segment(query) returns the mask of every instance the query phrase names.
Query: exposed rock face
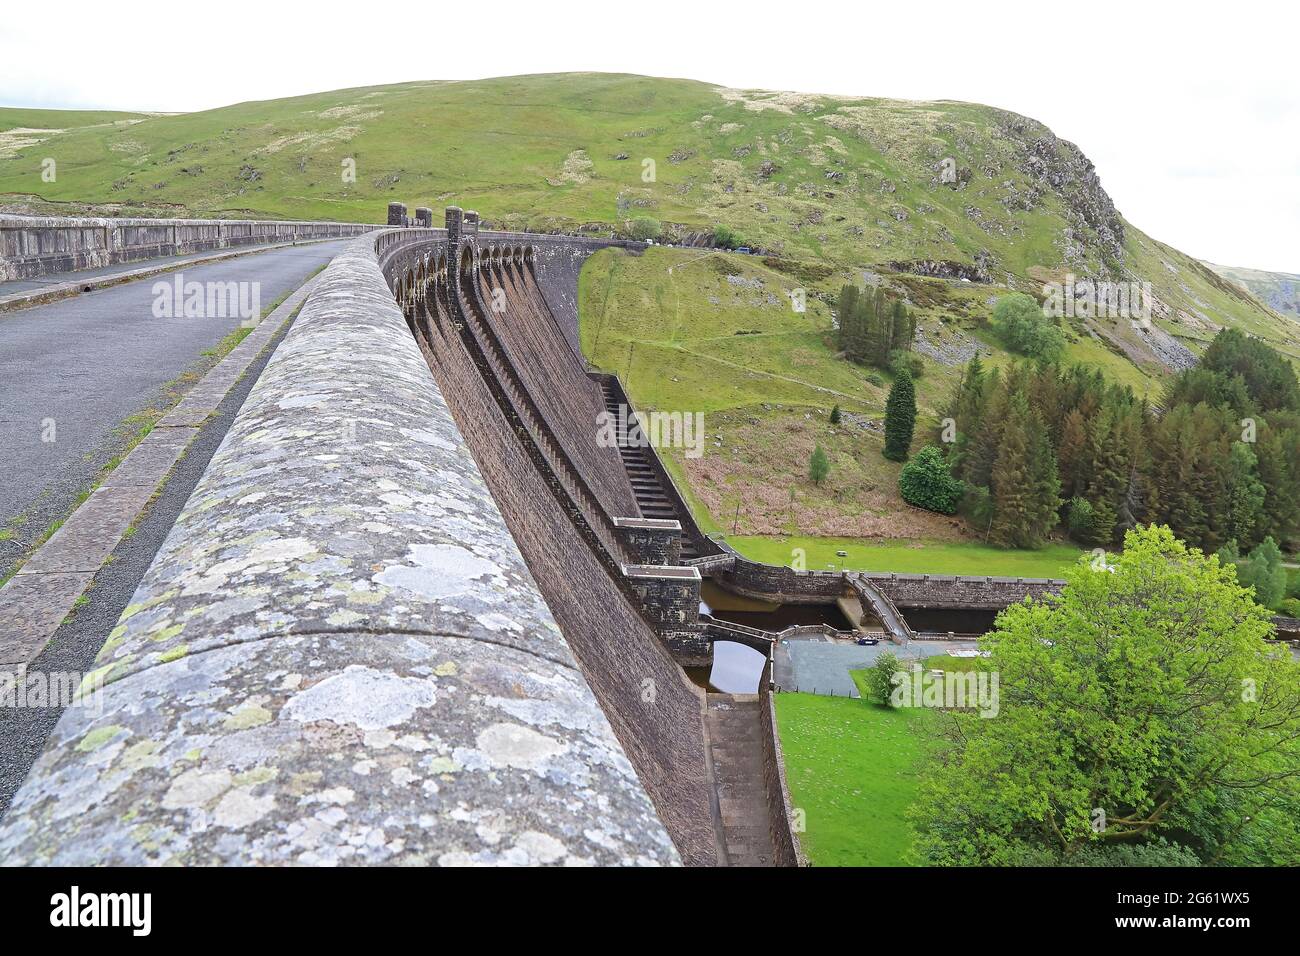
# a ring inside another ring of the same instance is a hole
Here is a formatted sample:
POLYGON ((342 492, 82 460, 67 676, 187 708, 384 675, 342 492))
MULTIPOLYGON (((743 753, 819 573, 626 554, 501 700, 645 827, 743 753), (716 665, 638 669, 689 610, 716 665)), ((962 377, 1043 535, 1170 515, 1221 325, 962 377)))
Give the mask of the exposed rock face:
POLYGON ((965 279, 972 282, 986 283, 991 281, 987 270, 988 260, 982 252, 973 265, 947 260, 923 260, 890 262, 887 267, 894 271, 947 279, 965 279))
MULTIPOLYGON (((1075 226, 1075 234, 1084 228, 1108 263, 1117 266, 1123 259, 1124 224, 1111 199, 1102 187, 1093 164, 1076 145, 1055 136, 1048 128, 1008 113, 999 128, 1004 136, 1020 145, 1024 153, 1018 168, 1034 181, 1057 193, 1065 203, 1067 215, 1075 226)), ((1032 194, 1016 199, 1019 206, 1033 208, 1041 194, 1032 194)))

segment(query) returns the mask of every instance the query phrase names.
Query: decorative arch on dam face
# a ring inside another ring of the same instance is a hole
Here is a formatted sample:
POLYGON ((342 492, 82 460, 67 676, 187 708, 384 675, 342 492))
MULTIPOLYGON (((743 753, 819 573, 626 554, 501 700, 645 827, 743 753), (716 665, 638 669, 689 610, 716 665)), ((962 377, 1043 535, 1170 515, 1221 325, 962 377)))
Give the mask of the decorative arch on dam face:
POLYGON ((472 276, 477 264, 477 251, 471 243, 464 243, 460 252, 460 256, 458 265, 459 273, 463 276, 472 276))

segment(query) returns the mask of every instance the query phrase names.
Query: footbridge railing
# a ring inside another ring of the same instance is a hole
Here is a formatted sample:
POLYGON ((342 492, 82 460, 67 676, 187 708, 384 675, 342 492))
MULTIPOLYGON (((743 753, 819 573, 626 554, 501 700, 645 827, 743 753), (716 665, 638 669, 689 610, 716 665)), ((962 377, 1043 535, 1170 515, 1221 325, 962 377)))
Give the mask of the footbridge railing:
POLYGON ((861 574, 845 574, 849 584, 862 601, 871 608, 874 614, 880 619, 885 630, 891 639, 899 643, 906 643, 914 638, 915 634, 892 600, 868 578, 861 574))
POLYGON ((777 637, 775 633, 719 619, 707 614, 700 614, 700 621, 706 636, 710 641, 717 640, 733 641, 748 646, 765 654, 769 653, 777 637))

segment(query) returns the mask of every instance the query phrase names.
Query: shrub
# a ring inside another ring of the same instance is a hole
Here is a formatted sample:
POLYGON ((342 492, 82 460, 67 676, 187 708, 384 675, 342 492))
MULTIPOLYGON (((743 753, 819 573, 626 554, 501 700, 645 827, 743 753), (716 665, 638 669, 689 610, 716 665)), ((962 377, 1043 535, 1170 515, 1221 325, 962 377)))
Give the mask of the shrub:
POLYGON ((1012 293, 1000 298, 995 305, 993 316, 993 330, 1009 349, 1029 357, 1050 361, 1059 359, 1065 348, 1066 343, 1064 335, 1055 322, 1044 315, 1041 308, 1033 298, 1023 293, 1012 293))
POLYGON ((830 470, 830 465, 827 455, 820 445, 816 445, 810 459, 809 474, 814 484, 819 484, 828 477, 830 470))
POLYGON ((893 680, 894 674, 902 670, 902 666, 896 656, 891 652, 884 652, 877 657, 873 665, 865 674, 868 691, 874 700, 883 706, 892 707, 891 697, 894 685, 893 680))
POLYGON ((841 412, 839 404, 835 404, 830 413, 829 420, 831 424, 838 425, 841 421, 841 412))
POLYGON ((1090 543, 1095 517, 1095 511, 1089 501, 1080 497, 1075 497, 1070 502, 1067 514, 1067 526, 1072 537, 1084 543, 1090 543))
POLYGON ((1280 613, 1288 617, 1300 619, 1300 598, 1288 598, 1282 602, 1279 608, 1280 613))
POLYGON ((744 244, 735 230, 725 225, 719 224, 714 226, 713 238, 714 244, 720 248, 729 249, 734 249, 744 244))
POLYGON ((889 353, 888 365, 889 369, 894 376, 905 370, 914 379, 921 377, 924 371, 924 364, 920 356, 908 350, 896 349, 889 353))
POLYGON ((952 475, 948 463, 938 448, 931 445, 924 448, 911 460, 904 465, 899 478, 899 489, 904 500, 913 505, 933 512, 950 515, 955 513, 965 490, 964 483, 952 475))
POLYGON ((658 239, 662 232, 662 226, 658 220, 648 217, 639 217, 632 220, 630 224, 630 233, 633 239, 641 241, 648 241, 658 239))
POLYGON ((1287 578, 1280 551, 1274 539, 1270 536, 1252 550, 1246 560, 1238 565, 1238 579, 1241 586, 1254 587, 1256 602, 1265 607, 1272 608, 1280 604, 1285 595, 1287 578))

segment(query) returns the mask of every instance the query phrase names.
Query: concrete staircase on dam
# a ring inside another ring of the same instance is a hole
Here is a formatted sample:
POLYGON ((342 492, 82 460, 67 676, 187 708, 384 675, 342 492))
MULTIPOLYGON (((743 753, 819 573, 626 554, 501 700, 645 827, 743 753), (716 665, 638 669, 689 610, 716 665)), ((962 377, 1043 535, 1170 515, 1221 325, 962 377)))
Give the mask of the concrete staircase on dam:
POLYGON ((760 709, 762 702, 759 696, 709 693, 707 697, 706 728, 721 827, 722 850, 727 866, 775 866, 775 860, 765 785, 763 727, 760 709))
MULTIPOLYGON (((610 379, 602 382, 605 410, 615 424, 619 450, 642 516, 646 518, 683 521, 683 517, 665 490, 659 476, 650 461, 655 451, 647 444, 628 441, 629 420, 635 421, 631 408, 620 409, 621 402, 610 379)), ((696 546, 689 536, 682 535, 680 561, 685 563, 700 556, 696 546)))

